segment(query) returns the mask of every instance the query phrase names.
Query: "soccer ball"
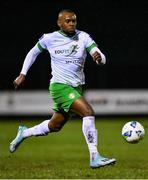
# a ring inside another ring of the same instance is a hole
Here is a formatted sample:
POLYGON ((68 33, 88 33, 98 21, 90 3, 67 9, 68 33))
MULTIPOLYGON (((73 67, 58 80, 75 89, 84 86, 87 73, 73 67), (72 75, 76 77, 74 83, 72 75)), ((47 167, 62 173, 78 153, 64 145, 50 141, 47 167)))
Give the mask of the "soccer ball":
POLYGON ((135 121, 130 121, 132 122, 128 122, 123 126, 122 131, 122 135, 125 140, 129 143, 137 143, 142 139, 143 139, 145 132, 144 127, 139 122, 135 121))

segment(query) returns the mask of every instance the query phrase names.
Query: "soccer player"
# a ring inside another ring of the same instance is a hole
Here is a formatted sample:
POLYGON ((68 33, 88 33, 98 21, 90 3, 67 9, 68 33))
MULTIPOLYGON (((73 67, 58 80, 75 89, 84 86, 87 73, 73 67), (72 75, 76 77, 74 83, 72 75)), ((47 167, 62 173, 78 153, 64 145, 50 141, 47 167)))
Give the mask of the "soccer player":
POLYGON ((34 47, 28 52, 24 61, 22 69, 19 76, 14 80, 14 85, 16 89, 22 85, 25 80, 26 75, 29 69, 36 59, 39 54, 45 50, 46 50, 50 53, 51 61, 52 77, 50 81, 49 90, 50 94, 53 99, 54 103, 53 107, 54 113, 50 120, 45 120, 41 123, 32 127, 28 128, 25 126, 19 126, 17 134, 14 140, 10 144, 10 152, 14 152, 23 141, 25 139, 32 136, 44 136, 52 132, 59 132, 66 122, 71 111, 82 117, 82 130, 87 143, 90 155, 90 168, 98 168, 102 166, 113 164, 117 161, 113 158, 111 159, 101 156, 97 148, 97 130, 95 127, 95 114, 93 109, 87 101, 82 94, 82 87, 85 83, 85 78, 83 70, 87 53, 88 51, 95 62, 99 65, 105 64, 106 60, 104 54, 100 51, 95 42, 86 32, 82 31, 76 29, 77 21, 76 14, 71 10, 67 9, 59 12, 58 17, 57 23, 60 29, 51 33, 45 34, 41 37, 34 47))

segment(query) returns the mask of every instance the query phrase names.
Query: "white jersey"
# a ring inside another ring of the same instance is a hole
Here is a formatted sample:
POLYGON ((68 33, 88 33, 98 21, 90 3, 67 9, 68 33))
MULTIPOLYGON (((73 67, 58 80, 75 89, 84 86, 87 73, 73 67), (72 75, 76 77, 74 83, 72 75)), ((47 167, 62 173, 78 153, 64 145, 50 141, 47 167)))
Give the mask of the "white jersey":
POLYGON ((71 85, 72 86, 77 86, 81 84, 84 84, 85 82, 84 72, 83 72, 86 55, 86 49, 90 47, 91 45, 95 43, 90 37, 87 33, 80 31, 77 30, 75 36, 71 37, 69 37, 59 31, 56 31, 52 33, 46 34, 39 40, 39 45, 40 43, 41 47, 48 50, 51 56, 51 61, 52 77, 51 82, 57 82, 71 85))
MULTIPOLYGON (((51 71, 52 69, 51 75, 52 73, 51 83, 52 83, 56 82, 70 85, 74 87, 81 85, 85 83, 85 78, 83 70, 84 70, 84 65, 87 53, 87 50, 91 55, 94 51, 99 51, 102 57, 103 60, 104 56, 99 49, 98 49, 96 44, 92 38, 85 32, 76 30, 76 34, 75 35, 71 37, 67 36, 60 31, 56 31, 51 33, 45 34, 40 38, 38 43, 37 44, 37 45, 40 50, 40 52, 45 49, 50 53, 51 61, 51 71)), ((22 73, 26 74, 28 70, 35 60, 37 56, 39 53, 32 49, 33 53, 27 53, 29 54, 27 58, 26 59, 33 59, 27 62, 23 64, 22 73), (31 58, 34 56, 35 58, 31 58)))

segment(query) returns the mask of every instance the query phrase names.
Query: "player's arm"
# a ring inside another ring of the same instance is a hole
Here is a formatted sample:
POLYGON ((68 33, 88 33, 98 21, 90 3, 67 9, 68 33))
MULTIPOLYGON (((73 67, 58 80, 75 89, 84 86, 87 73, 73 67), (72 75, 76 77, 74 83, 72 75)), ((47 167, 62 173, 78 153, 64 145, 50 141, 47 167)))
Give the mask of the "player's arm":
POLYGON ((16 89, 22 85, 23 85, 24 81, 25 81, 25 77, 29 69, 35 61, 37 57, 42 51, 41 46, 38 44, 36 44, 28 53, 25 58, 22 69, 19 76, 15 79, 13 83, 15 88, 16 89))
POLYGON ((95 62, 99 65, 102 65, 106 63, 106 59, 105 56, 100 50, 95 42, 90 36, 89 34, 85 33, 85 41, 86 49, 92 57, 95 62))
POLYGON ((92 48, 89 53, 90 53, 90 54, 95 62, 99 65, 104 65, 106 62, 106 57, 105 56, 100 50, 97 46, 96 46, 92 48))

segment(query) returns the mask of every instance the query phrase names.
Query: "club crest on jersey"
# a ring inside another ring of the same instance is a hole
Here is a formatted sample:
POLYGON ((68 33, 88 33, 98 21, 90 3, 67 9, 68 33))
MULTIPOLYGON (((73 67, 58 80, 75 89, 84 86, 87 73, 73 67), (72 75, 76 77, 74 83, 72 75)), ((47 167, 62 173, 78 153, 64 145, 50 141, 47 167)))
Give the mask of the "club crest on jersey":
POLYGON ((73 38, 74 41, 78 41, 79 39, 79 38, 76 34, 73 38))

